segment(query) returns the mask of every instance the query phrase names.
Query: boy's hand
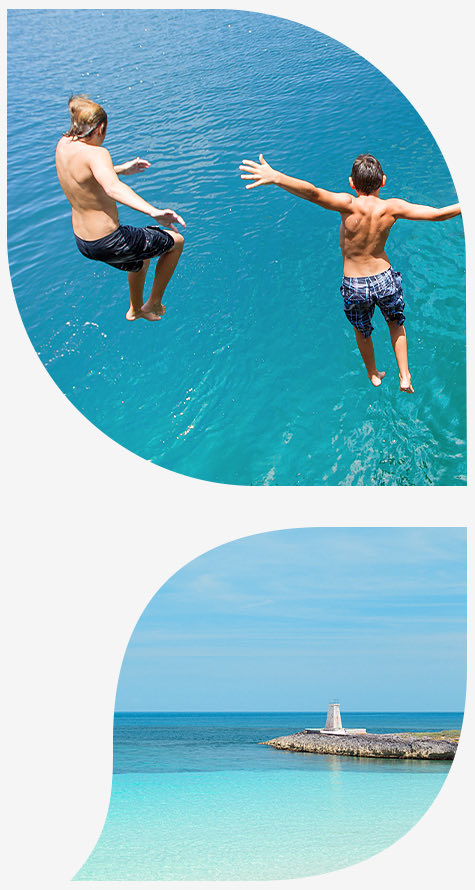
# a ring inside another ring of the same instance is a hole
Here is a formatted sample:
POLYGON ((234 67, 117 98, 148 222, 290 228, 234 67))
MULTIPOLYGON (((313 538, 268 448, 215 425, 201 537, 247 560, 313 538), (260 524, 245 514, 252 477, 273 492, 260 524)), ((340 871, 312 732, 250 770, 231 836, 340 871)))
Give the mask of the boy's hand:
POLYGON ((253 183, 246 185, 246 189, 251 189, 261 185, 276 184, 277 173, 265 160, 261 153, 259 156, 259 163, 251 160, 244 160, 238 169, 245 171, 247 175, 242 174, 240 179, 247 180, 251 179, 255 180, 253 183))
POLYGON ((149 162, 138 157, 128 162, 123 163, 125 164, 117 165, 115 168, 116 173, 120 175, 129 175, 141 172, 147 169, 151 166, 149 162))
POLYGON ((152 213, 150 214, 156 223, 172 230, 173 231, 178 232, 175 223, 181 226, 186 229, 186 224, 182 217, 170 209, 161 210, 157 209, 152 213))

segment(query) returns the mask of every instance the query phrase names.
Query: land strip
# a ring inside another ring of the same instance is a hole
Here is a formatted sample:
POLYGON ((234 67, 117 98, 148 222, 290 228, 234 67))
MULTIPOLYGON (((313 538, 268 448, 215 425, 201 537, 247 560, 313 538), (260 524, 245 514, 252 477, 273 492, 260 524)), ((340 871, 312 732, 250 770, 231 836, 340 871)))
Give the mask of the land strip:
POLYGON ((362 735, 351 735, 351 730, 347 730, 343 735, 304 731, 288 736, 280 737, 261 743, 279 749, 320 754, 330 754, 348 756, 411 759, 453 760, 457 749, 458 739, 447 733, 412 733, 380 734, 366 733, 362 735))

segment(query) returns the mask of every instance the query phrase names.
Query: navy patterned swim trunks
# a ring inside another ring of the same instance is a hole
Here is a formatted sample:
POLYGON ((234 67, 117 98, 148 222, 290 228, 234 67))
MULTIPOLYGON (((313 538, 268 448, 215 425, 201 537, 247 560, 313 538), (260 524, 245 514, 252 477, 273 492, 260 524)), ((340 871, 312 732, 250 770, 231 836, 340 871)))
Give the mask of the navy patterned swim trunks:
POLYGON ((405 320, 404 310, 405 306, 403 296, 400 273, 390 267, 383 272, 373 276, 361 277, 350 277, 344 276, 340 290, 344 301, 344 311, 350 323, 362 333, 364 337, 370 336, 373 330, 371 321, 376 304, 378 306, 387 322, 395 322, 399 325, 403 325, 405 320))
POLYGON ((86 241, 75 236, 79 251, 86 257, 90 259, 104 262, 120 270, 138 272, 142 268, 143 260, 152 258, 168 252, 174 245, 174 240, 170 234, 154 225, 150 225, 140 228, 125 225, 121 225, 118 229, 103 238, 91 241, 86 241))

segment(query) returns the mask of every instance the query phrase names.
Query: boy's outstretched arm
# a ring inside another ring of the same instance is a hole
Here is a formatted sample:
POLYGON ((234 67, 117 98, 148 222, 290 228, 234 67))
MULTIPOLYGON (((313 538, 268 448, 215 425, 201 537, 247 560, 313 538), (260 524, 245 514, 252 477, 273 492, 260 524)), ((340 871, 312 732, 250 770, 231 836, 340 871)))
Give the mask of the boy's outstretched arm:
POLYGON ((291 177, 272 168, 265 160, 262 154, 259 155, 259 163, 249 160, 244 160, 238 169, 245 171, 241 176, 242 179, 255 180, 246 186, 246 190, 262 185, 274 184, 296 196, 310 201, 330 210, 341 211, 348 210, 352 204, 353 198, 350 193, 336 193, 319 188, 308 182, 291 177))
POLYGON ((174 211, 168 208, 163 210, 155 207, 146 201, 127 185, 119 180, 108 151, 101 147, 94 147, 90 162, 90 168, 94 177, 111 199, 115 201, 152 217, 158 225, 162 225, 177 232, 176 223, 185 227, 185 221, 174 211))
POLYGON ((136 158, 128 162, 114 165, 114 171, 119 175, 129 175, 144 171, 151 166, 149 162, 137 156, 136 158))
POLYGON ((422 220, 435 221, 443 221, 454 217, 460 215, 461 211, 459 203, 440 208, 436 208, 426 205, 421 205, 415 204, 399 199, 389 199, 387 203, 391 205, 391 209, 396 219, 422 220))

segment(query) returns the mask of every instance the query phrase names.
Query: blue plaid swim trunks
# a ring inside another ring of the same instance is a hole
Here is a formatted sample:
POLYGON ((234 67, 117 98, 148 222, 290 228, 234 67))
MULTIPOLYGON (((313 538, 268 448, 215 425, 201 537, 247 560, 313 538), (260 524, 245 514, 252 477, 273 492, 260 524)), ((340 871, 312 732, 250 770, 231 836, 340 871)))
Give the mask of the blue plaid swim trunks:
POLYGON ((157 226, 151 225, 140 228, 125 225, 121 225, 112 233, 100 239, 90 241, 86 241, 75 236, 79 251, 86 257, 90 259, 104 262, 122 271, 140 271, 143 265, 143 260, 152 258, 166 253, 173 247, 175 242, 171 235, 157 226))
POLYGON ((344 311, 350 323, 366 337, 370 336, 373 330, 371 321, 376 304, 378 306, 387 322, 395 322, 399 325, 403 325, 405 320, 404 310, 405 306, 403 296, 400 273, 390 267, 378 275, 363 277, 350 277, 344 276, 340 290, 344 301, 344 311))

